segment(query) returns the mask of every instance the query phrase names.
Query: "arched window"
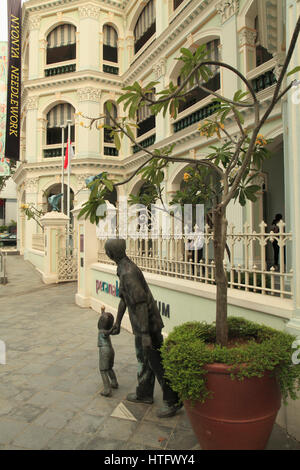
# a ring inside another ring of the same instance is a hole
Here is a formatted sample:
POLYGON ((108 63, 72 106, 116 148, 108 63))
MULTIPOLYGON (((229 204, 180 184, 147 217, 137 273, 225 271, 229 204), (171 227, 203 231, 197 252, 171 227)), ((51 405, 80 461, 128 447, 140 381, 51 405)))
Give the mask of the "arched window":
MULTIPOLYGON (((110 116, 106 107, 106 102, 104 106, 104 111, 106 116, 105 121, 105 125, 111 126, 112 127, 114 126, 113 122, 110 117, 110 116)), ((104 142, 107 143, 112 143, 113 141, 113 137, 110 136, 111 130, 109 129, 104 129, 104 142)), ((116 119, 117 117, 117 108, 115 104, 114 103, 110 103, 111 105, 111 109, 110 113, 112 116, 112 117, 116 119)))
POLYGON ((118 36, 116 31, 113 27, 108 25, 104 25, 103 30, 103 60, 104 60, 117 63, 118 61, 118 36))
POLYGON ((272 59, 273 57, 266 48, 261 45, 260 34, 259 18, 260 17, 256 16, 255 21, 255 29, 257 33, 256 40, 256 67, 257 67, 268 61, 272 59))
MULTIPOLYGON (((178 112, 181 112, 191 106, 209 96, 209 93, 204 91, 195 83, 193 86, 187 86, 186 92, 187 90, 190 93, 186 96, 185 101, 180 101, 178 112)), ((216 91, 220 89, 220 72, 219 67, 215 66, 209 66, 210 69, 213 75, 208 82, 203 82, 203 86, 208 89, 212 91, 216 91)), ((220 40, 216 39, 211 41, 206 44, 207 52, 208 50, 207 60, 218 61, 219 59, 219 52, 220 40)), ((177 81, 177 85, 180 86, 183 81, 184 77, 178 76, 177 81)))
POLYGON ((62 132, 62 127, 60 126, 65 126, 64 135, 64 143, 67 143, 68 132, 67 125, 67 121, 71 121, 71 125, 70 129, 71 133, 71 142, 74 143, 75 139, 75 123, 74 116, 75 110, 73 106, 68 103, 63 103, 55 106, 48 112, 47 117, 47 134, 46 141, 47 147, 44 152, 44 157, 50 157, 61 156, 62 132))
POLYGON ((141 13, 138 19, 134 29, 134 50, 136 54, 141 48, 150 38, 154 34, 156 30, 156 20, 154 0, 150 0, 144 8, 141 13))
MULTIPOLYGON (((139 137, 154 128, 155 128, 155 117, 156 116, 151 113, 150 105, 149 104, 145 104, 139 108, 137 112, 137 123, 139 127, 138 126, 137 133, 137 137, 139 137)), ((155 99, 155 90, 153 90, 152 93, 147 93, 147 97, 148 97, 153 100, 155 99)))
POLYGON ((73 25, 69 24, 64 24, 57 27, 50 32, 47 37, 47 58, 46 63, 51 64, 76 59, 76 29, 73 25))

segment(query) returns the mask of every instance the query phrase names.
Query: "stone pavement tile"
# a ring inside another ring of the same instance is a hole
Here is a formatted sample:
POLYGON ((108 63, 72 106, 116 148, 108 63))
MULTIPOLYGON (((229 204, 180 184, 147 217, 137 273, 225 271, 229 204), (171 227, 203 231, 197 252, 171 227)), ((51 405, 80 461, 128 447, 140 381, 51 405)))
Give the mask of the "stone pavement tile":
POLYGON ((36 390, 34 389, 25 388, 21 390, 19 394, 14 397, 15 402, 24 402, 31 398, 36 392, 36 390))
POLYGON ((122 444, 123 446, 124 442, 116 440, 110 439, 105 439, 97 437, 93 437, 93 438, 83 445, 83 447, 79 449, 82 450, 118 450, 122 449, 122 444))
POLYGON ((25 374, 32 375, 36 375, 46 371, 46 370, 49 366, 46 364, 31 363, 26 365, 22 369, 22 373, 25 374))
POLYGON ((182 428, 176 428, 171 434, 169 439, 167 443, 166 449, 171 450, 189 450, 194 448, 194 447, 198 445, 198 442, 193 431, 191 430, 186 429, 182 428))
POLYGON ((80 434, 95 434, 102 428, 104 421, 107 418, 102 416, 101 417, 93 415, 88 414, 83 412, 78 412, 76 416, 67 423, 64 429, 69 432, 72 432, 80 434))
POLYGON ((57 429, 52 429, 46 428, 42 426, 37 426, 34 424, 30 424, 32 425, 27 426, 25 430, 15 438, 12 442, 12 444, 18 446, 33 450, 40 450, 44 448, 47 444, 57 433, 57 429))
POLYGON ((131 441, 124 443, 123 444, 120 448, 120 450, 138 450, 136 451, 143 450, 161 450, 160 443, 157 447, 143 446, 142 444, 138 444, 131 441))
POLYGON ((176 427, 179 427, 185 429, 191 429, 191 425, 188 417, 184 408, 182 408, 180 412, 178 414, 178 419, 176 427))
POLYGON ((66 410, 62 411, 58 411, 54 409, 47 409, 44 413, 40 415, 35 419, 34 424, 40 426, 46 427, 52 429, 57 429, 57 430, 61 429, 68 424, 69 421, 74 417, 75 413, 74 411, 66 410))
POLYGON ((103 439, 109 439, 122 441, 126 441, 130 439, 130 438, 136 430, 138 426, 138 422, 135 422, 123 419, 116 418, 112 417, 108 417, 103 421, 102 425, 102 429, 98 431, 97 436, 103 439))
POLYGON ((96 416, 109 416, 118 405, 121 402, 113 397, 102 397, 99 393, 98 395, 94 397, 87 407, 83 410, 87 413, 96 416))
POLYGON ((129 440, 132 443, 139 444, 144 447, 148 446, 160 449, 164 449, 170 436, 172 432, 173 428, 172 428, 155 423, 142 421, 132 436, 129 440))
POLYGON ((4 399, 0 398, 0 417, 3 415, 7 415, 13 409, 15 405, 15 404, 16 403, 11 400, 4 399))
POLYGON ((13 397, 19 394, 20 392, 20 388, 15 386, 15 385, 10 382, 10 383, 0 384, 0 396, 8 399, 13 397))
POLYGON ((51 390, 56 390, 68 392, 72 392, 77 390, 77 387, 80 382, 81 379, 75 376, 75 378, 72 374, 68 376, 63 376, 61 377, 51 385, 51 390))
POLYGON ((285 430, 276 424, 275 424, 273 428, 273 430, 266 448, 266 450, 300 450, 300 442, 296 441, 293 437, 289 436, 285 431, 285 430))
MULTIPOLYGON (((82 395, 78 395, 74 393, 66 392, 63 397, 54 403, 52 404, 51 408, 56 408, 54 409, 65 411, 63 410, 79 411, 86 408, 91 402, 93 398, 94 397, 82 395)), ((62 393, 64 392, 59 392, 62 393)))
POLYGON ((69 368, 65 366, 61 366, 54 364, 49 367, 47 366, 43 372, 47 375, 57 377, 64 375, 68 370, 69 368))
POLYGON ((40 407, 27 403, 14 407, 8 414, 8 416, 18 421, 24 422, 26 423, 30 423, 35 420, 38 416, 44 412, 46 408, 44 407, 40 407))
POLYGON ((45 450, 75 450, 83 448, 90 438, 91 437, 86 435, 69 432, 70 431, 61 430, 51 439, 47 442, 43 448, 45 450))
POLYGON ((32 387, 36 389, 38 391, 48 391, 51 387, 53 383, 57 380, 57 377, 53 376, 49 376, 42 374, 41 374, 34 376, 30 376, 30 379, 28 379, 28 384, 32 387))
POLYGON ((23 448, 18 446, 8 445, 6 446, 1 447, 0 445, 0 450, 18 451, 23 451, 27 450, 27 451, 31 449, 29 449, 23 448))
POLYGON ((25 429, 27 425, 27 423, 21 423, 8 417, 3 417, 1 418, 0 419, 0 444, 6 444, 10 443, 13 439, 25 429))
POLYGON ((79 395, 88 395, 92 397, 99 392, 100 388, 101 390, 101 383, 99 387, 99 381, 96 381, 93 375, 86 379, 79 382, 74 390, 75 393, 79 395))
POLYGON ((57 390, 42 390, 37 393, 32 397, 28 400, 28 403, 33 405, 40 406, 45 408, 52 405, 57 402, 66 398, 68 394, 66 392, 62 392, 57 390))
POLYGON ((146 414, 144 418, 144 421, 155 422, 164 426, 169 426, 167 427, 173 428, 175 427, 182 412, 181 410, 177 412, 175 416, 168 418, 160 418, 156 416, 156 414, 160 406, 159 407, 159 403, 156 407, 156 405, 150 408, 146 414))

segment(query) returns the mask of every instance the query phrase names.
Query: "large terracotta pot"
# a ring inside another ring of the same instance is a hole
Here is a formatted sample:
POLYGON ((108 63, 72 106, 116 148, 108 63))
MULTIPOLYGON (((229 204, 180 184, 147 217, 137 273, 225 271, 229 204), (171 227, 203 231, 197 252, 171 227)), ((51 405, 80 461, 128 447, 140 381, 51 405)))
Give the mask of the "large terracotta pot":
POLYGON ((271 433, 279 409, 281 405, 281 396, 279 386, 275 378, 268 373, 263 377, 246 378, 242 381, 232 380, 227 366, 223 364, 211 364, 206 366, 208 371, 207 378, 207 386, 214 394, 212 399, 208 399, 204 404, 196 402, 194 407, 190 401, 185 401, 184 405, 194 431, 203 450, 263 450, 266 446, 271 433))

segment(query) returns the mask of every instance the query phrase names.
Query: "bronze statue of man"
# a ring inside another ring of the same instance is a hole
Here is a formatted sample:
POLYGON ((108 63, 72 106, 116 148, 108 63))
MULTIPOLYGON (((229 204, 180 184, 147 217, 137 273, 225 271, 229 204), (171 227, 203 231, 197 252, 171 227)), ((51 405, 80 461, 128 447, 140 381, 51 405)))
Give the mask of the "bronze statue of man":
POLYGON ((173 416, 181 407, 177 393, 171 389, 165 377, 160 353, 160 349, 163 343, 162 329, 164 326, 158 308, 142 272, 126 255, 126 242, 122 239, 109 239, 105 245, 105 249, 107 256, 117 264, 117 274, 120 280, 119 291, 120 300, 116 320, 110 334, 119 334, 122 320, 127 307, 135 341, 136 356, 138 363, 138 384, 136 388, 136 392, 128 394, 127 400, 132 402, 153 404, 153 400, 154 386, 156 377, 163 391, 163 407, 158 411, 157 416, 162 418, 173 416))

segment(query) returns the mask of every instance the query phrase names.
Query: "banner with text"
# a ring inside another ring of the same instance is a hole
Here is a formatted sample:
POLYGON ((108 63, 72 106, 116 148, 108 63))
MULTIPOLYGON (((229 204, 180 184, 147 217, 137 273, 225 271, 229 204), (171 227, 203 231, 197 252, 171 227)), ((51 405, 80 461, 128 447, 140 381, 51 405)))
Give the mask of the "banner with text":
POLYGON ((7 110, 6 133, 5 156, 15 160, 19 160, 20 136, 20 120, 21 98, 21 14, 22 10, 21 5, 21 0, 7 0, 8 22, 8 66, 7 89, 7 110))

